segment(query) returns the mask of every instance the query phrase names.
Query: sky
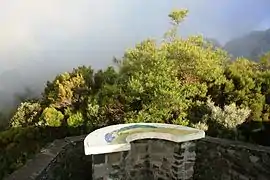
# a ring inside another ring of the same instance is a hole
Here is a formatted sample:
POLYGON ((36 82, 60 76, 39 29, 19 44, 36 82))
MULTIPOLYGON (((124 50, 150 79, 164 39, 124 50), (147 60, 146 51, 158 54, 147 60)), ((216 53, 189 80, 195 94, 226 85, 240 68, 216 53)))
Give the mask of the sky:
POLYGON ((45 81, 52 78, 58 73, 65 71, 82 64, 91 65, 95 68, 103 68, 112 63, 113 56, 121 57, 126 49, 131 47, 142 40, 149 37, 156 38, 160 38, 169 27, 168 14, 173 8, 188 8, 190 12, 186 20, 180 27, 180 33, 184 36, 192 34, 202 34, 207 37, 214 38, 223 43, 233 38, 241 36, 253 30, 267 29, 270 25, 270 0, 169 0, 128 0, 18 0, 0 0, 0 90, 12 93, 21 90, 24 86, 37 87, 42 87, 45 81))

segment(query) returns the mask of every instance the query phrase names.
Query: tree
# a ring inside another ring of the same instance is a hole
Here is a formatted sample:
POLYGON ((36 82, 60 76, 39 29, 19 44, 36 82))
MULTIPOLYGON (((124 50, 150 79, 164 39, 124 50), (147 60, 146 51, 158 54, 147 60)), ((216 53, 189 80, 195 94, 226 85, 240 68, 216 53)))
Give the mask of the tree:
POLYGON ((56 110, 56 109, 52 107, 49 107, 45 108, 40 117, 40 122, 41 122, 48 126, 57 127, 62 126, 60 125, 64 124, 63 122, 64 116, 61 112, 56 110))
POLYGON ((113 85, 117 83, 118 82, 116 82, 118 78, 118 74, 112 66, 109 66, 105 71, 101 70, 97 71, 98 72, 94 74, 94 86, 95 92, 96 92, 102 88, 103 86, 107 84, 108 85, 113 85))
POLYGON ((172 18, 173 29, 166 34, 166 40, 171 39, 167 43, 167 41, 159 45, 153 40, 146 40, 139 44, 133 49, 126 52, 120 64, 120 76, 123 78, 121 83, 127 83, 123 91, 126 92, 126 99, 130 106, 131 110, 126 117, 128 122, 173 122, 179 124, 186 124, 187 120, 185 119, 188 100, 186 98, 187 96, 182 93, 184 89, 177 78, 178 72, 176 68, 176 62, 168 58, 169 53, 168 48, 171 41, 175 42, 176 34, 176 28, 186 15, 188 11, 184 10, 172 12, 169 16, 172 18))
POLYGON ((38 125, 39 119, 40 114, 42 110, 41 106, 39 102, 24 102, 20 104, 12 118, 10 123, 12 127, 24 127, 38 125))
POLYGON ((67 122, 68 126, 73 127, 80 127, 84 125, 84 118, 81 112, 78 111, 78 112, 73 113, 69 112, 69 116, 67 120, 67 122))
POLYGON ((269 72, 270 68, 270 52, 268 52, 266 53, 259 58, 259 69, 262 71, 266 71, 268 70, 269 72))
POLYGON ((128 103, 137 105, 134 107, 131 106, 131 116, 128 121, 145 122, 165 122, 170 119, 173 114, 177 116, 175 119, 179 123, 183 122, 185 115, 183 111, 186 108, 185 99, 181 94, 181 89, 180 84, 176 77, 175 65, 173 61, 168 61, 166 58, 167 53, 164 49, 164 46, 159 47, 153 40, 147 40, 136 46, 136 48, 125 53, 122 66, 119 70, 124 70, 121 75, 127 77, 125 90, 128 94, 126 95, 128 103), (142 104, 141 109, 137 106, 139 102, 142 104), (134 118, 134 113, 137 114, 134 118))
MULTIPOLYGON (((41 116, 37 121, 35 117, 28 119, 36 125, 86 127, 92 128, 127 122, 157 122, 187 125, 201 128, 213 135, 219 135, 219 133, 211 133, 213 128, 228 133, 232 133, 230 137, 234 138, 236 127, 245 121, 268 121, 270 116, 270 72, 268 68, 268 58, 266 54, 260 63, 255 63, 242 57, 232 61, 226 52, 216 47, 207 41, 201 36, 191 36, 185 39, 177 34, 179 26, 188 14, 188 10, 182 9, 173 11, 169 15, 172 27, 165 33, 162 42, 152 39, 147 39, 138 44, 133 48, 126 51, 121 59, 117 60, 117 71, 112 67, 95 72, 91 67, 81 66, 70 71, 59 74, 53 81, 48 82, 38 106, 37 111, 41 116), (242 110, 246 112, 248 108, 252 111, 243 115, 242 110), (235 116, 243 116, 244 118, 238 121, 235 116), (213 99, 209 105, 208 98, 213 99)), ((27 122, 23 113, 33 115, 29 112, 36 112, 23 107, 14 118, 14 122, 27 122)), ((32 103, 27 106, 34 106, 32 103)))
POLYGON ((265 100, 265 97, 261 93, 261 88, 260 71, 257 70, 257 64, 253 62, 243 58, 238 58, 237 60, 230 64, 226 67, 225 73, 227 80, 231 83, 230 88, 224 89, 226 95, 225 100, 227 104, 231 103, 235 103, 243 107, 248 107, 252 110, 251 114, 250 119, 255 120, 261 120, 261 117, 265 100))
POLYGON ((81 100, 81 95, 85 95, 89 93, 92 89, 93 83, 93 71, 91 67, 87 67, 83 66, 75 69, 70 73, 66 72, 59 75, 51 82, 47 82, 47 86, 44 91, 43 95, 44 101, 45 101, 47 106, 52 106, 56 108, 64 108, 69 106, 81 100))

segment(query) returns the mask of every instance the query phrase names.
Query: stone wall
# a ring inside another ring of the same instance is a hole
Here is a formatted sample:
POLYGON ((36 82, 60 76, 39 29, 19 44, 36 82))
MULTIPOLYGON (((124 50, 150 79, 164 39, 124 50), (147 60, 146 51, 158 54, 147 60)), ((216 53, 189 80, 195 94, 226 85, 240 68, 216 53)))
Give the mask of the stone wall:
POLYGON ((53 179, 58 180, 74 180, 79 179, 81 180, 92 179, 92 172, 95 176, 94 179, 101 179, 102 174, 106 177, 113 179, 177 179, 192 179, 192 173, 195 180, 270 180, 270 148, 266 147, 227 140, 207 137, 199 140, 177 144, 169 141, 157 140, 138 140, 131 143, 131 150, 129 151, 112 153, 112 154, 95 155, 92 161, 92 156, 85 156, 84 153, 83 141, 84 137, 74 137, 61 140, 57 140, 37 155, 35 159, 31 160, 22 168, 15 172, 5 180, 38 180, 45 179, 49 180, 53 179), (91 167, 93 161, 93 170, 91 167))
POLYGON ((203 180, 270 180, 270 148, 261 146, 234 141, 229 140, 207 137, 198 141, 197 142, 197 151, 194 179, 203 180))
POLYGON ((70 180, 84 180, 91 179, 92 174, 91 169, 92 162, 91 157, 84 155, 84 150, 83 141, 86 136, 82 136, 78 137, 73 137, 67 138, 60 140, 56 140, 51 144, 45 148, 33 159, 28 161, 25 166, 16 171, 4 180, 70 180))
POLYGON ((145 139, 146 140, 138 140, 131 143, 131 150, 124 152, 118 152, 109 154, 95 155, 93 157, 93 180, 100 180, 106 177, 112 179, 125 180, 129 180, 156 179, 160 180, 173 179, 179 179, 183 180, 192 179, 193 173, 193 167, 195 163, 195 142, 190 141, 183 143, 176 143, 168 141, 163 140, 153 139, 149 140, 145 139))

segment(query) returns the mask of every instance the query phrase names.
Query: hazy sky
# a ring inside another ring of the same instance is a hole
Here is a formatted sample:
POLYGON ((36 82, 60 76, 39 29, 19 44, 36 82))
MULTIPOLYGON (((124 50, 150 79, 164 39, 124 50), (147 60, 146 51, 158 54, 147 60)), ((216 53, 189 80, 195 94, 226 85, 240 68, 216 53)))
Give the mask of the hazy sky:
MULTIPOLYGON (((264 28, 268 26, 270 18, 269 13, 270 1, 262 0, 221 0, 217 1, 213 0, 166 0, 162 1, 150 0, 134 0, 132 1, 120 0, 40 0, 0 0, 0 51, 1 69, 9 69, 27 63, 32 63, 32 60, 39 61, 62 61, 67 58, 69 61, 79 61, 80 58, 89 58, 89 61, 98 61, 100 54, 106 53, 109 57, 113 57, 114 53, 123 49, 148 36, 160 36, 168 26, 167 15, 173 7, 181 7, 190 9, 190 14, 181 31, 183 34, 192 33, 202 33, 208 36, 219 39, 219 41, 224 42, 233 37, 241 35, 253 29, 264 28), (81 50, 84 57, 79 56, 81 50)), ((98 67, 103 63, 95 62, 98 67)))
POLYGON ((97 68, 104 67, 110 63, 114 55, 120 56, 125 49, 133 45, 146 37, 160 37, 168 27, 168 20, 167 15, 174 8, 188 8, 190 12, 189 16, 181 28, 182 35, 201 33, 208 37, 215 38, 223 43, 234 37, 240 36, 254 29, 264 29, 270 27, 270 0, 264 0, 148 0, 55 0, 0 0, 0 89, 18 89, 25 83, 31 86, 36 83, 41 84, 47 79, 52 77, 57 73, 75 67, 80 64, 91 64, 97 68), (11 77, 10 73, 15 73, 11 77), (9 82, 9 77, 13 79, 9 82))

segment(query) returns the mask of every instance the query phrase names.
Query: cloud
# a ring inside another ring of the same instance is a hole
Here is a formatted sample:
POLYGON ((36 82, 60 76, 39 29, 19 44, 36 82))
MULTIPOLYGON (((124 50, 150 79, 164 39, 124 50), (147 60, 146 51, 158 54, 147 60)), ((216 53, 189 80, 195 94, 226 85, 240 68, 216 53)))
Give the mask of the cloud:
POLYGON ((2 71, 5 69, 9 69, 29 63, 29 60, 35 58, 44 59, 41 54, 58 52, 59 59, 67 53, 87 51, 96 53, 103 52, 109 52, 117 46, 123 49, 129 45, 148 36, 160 36, 168 28, 167 15, 170 10, 175 7, 181 7, 190 9, 190 14, 183 26, 181 30, 183 35, 198 33, 203 33, 218 39, 223 42, 231 38, 255 28, 260 28, 259 24, 267 14, 267 8, 270 4, 267 0, 259 0, 254 3, 254 0, 225 0, 221 1, 205 0, 196 1, 184 0, 180 1, 178 0, 162 1, 150 0, 146 1, 140 0, 135 1, 113 0, 47 0, 2 0, 0 6, 0 58, 2 71))
POLYGON ((22 85, 33 87, 40 87, 42 90, 42 84, 48 79, 53 78, 55 74, 60 72, 65 71, 82 64, 91 65, 96 68, 101 68, 110 64, 113 56, 121 56, 124 50, 129 47, 148 37, 161 37, 169 26, 167 14, 174 8, 188 8, 190 13, 187 19, 180 28, 181 35, 186 35, 202 33, 211 38, 215 38, 223 43, 234 37, 244 34, 254 29, 263 28, 268 24, 270 1, 264 0, 259 0, 255 2, 254 0, 222 0, 218 1, 212 0, 169 0, 165 1, 149 0, 138 0, 134 1, 120 0, 17 0, 0 0, 0 88, 11 93, 23 89, 22 85))
MULTIPOLYGON (((1 26, 0 31, 0 53, 2 66, 13 67, 19 64, 26 57, 31 55, 36 52, 61 49, 61 46, 66 43, 70 43, 75 40, 82 39, 88 34, 95 34, 100 33, 102 26, 105 28, 108 27, 104 22, 109 22, 114 20, 115 16, 112 15, 116 9, 115 4, 110 1, 98 1, 80 0, 76 1, 70 0, 33 0, 15 1, 5 0, 1 2, 1 9, 5 10, 0 13, 0 22, 1 26), (21 58, 17 57, 20 53, 21 58), (10 62, 6 60, 10 58, 10 62), (13 54, 16 56, 12 58, 13 54)), ((117 26, 110 26, 110 32, 117 31, 117 26)))

